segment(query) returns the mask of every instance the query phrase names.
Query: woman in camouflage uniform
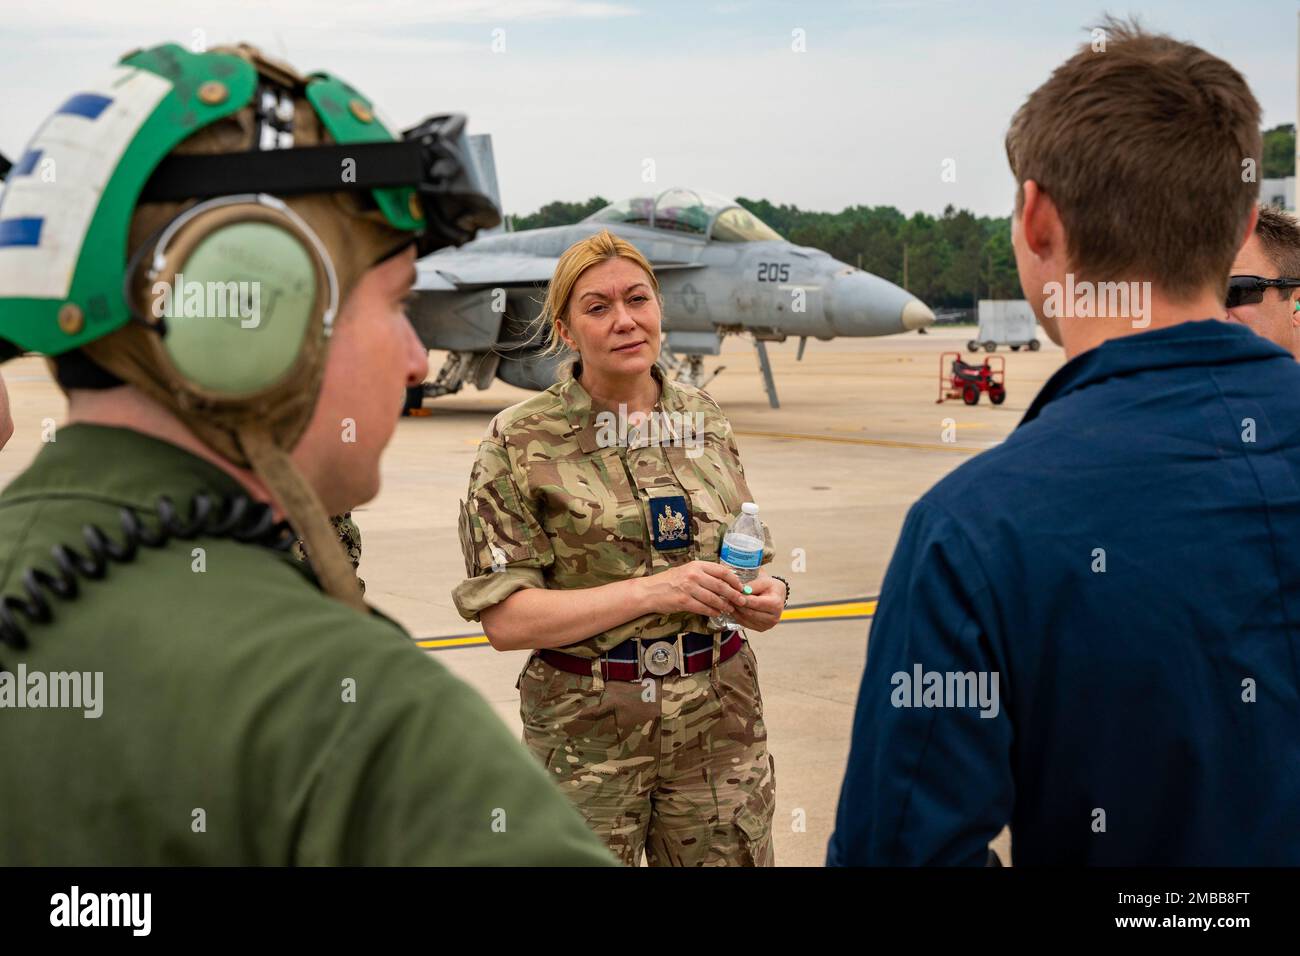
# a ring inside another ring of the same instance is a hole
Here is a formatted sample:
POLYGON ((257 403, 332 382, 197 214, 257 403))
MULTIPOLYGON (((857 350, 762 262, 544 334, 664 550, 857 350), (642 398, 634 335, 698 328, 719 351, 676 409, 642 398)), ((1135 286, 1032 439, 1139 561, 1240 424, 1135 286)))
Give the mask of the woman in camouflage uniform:
POLYGON ((658 366, 662 300, 650 265, 630 243, 604 232, 574 244, 559 260, 541 317, 553 347, 568 347, 579 359, 552 388, 495 416, 479 448, 459 528, 469 576, 453 593, 462 616, 480 622, 497 650, 534 649, 518 683, 525 742, 616 855, 635 866, 644 848, 649 865, 771 865, 775 784, 753 654, 741 630, 709 631, 708 618, 725 612, 746 628, 765 631, 780 619, 787 585, 761 572, 747 589, 717 558, 722 534, 750 495, 728 421, 706 393, 664 377, 658 366))

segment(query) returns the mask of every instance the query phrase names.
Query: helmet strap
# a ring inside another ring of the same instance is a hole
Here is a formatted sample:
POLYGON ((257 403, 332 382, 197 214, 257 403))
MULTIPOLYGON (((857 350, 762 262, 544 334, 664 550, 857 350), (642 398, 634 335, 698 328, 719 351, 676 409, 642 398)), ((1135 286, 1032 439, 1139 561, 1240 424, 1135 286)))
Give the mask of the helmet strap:
POLYGON ((333 530, 323 504, 287 454, 268 432, 255 424, 239 430, 238 440, 254 472, 264 483, 305 545, 308 559, 324 592, 359 611, 368 612, 356 576, 342 544, 333 530))

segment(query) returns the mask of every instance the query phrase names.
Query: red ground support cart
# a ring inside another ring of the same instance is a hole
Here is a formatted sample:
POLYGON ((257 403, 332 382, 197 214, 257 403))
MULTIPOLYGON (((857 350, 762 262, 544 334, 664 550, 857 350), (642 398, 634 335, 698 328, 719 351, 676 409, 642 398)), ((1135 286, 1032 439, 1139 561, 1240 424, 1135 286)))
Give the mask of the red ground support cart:
POLYGON ((962 360, 960 352, 944 352, 940 357, 939 403, 949 399, 961 398, 967 405, 976 405, 982 392, 988 393, 990 402, 995 405, 1001 405, 1006 398, 1005 383, 1005 357, 997 355, 987 356, 982 364, 968 364, 962 360))

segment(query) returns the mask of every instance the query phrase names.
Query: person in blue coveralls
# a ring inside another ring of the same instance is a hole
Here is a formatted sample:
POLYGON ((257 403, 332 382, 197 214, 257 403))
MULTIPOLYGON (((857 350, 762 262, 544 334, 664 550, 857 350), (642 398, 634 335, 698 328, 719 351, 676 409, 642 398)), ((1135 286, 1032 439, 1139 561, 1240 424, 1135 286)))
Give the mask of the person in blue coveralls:
POLYGON ((1006 442, 963 465, 925 494, 909 512, 885 579, 871 633, 828 864, 983 865, 992 839, 1009 823, 1015 865, 1299 865, 1300 841, 1300 365, 1283 349, 1225 317, 1225 292, 1234 256, 1255 225, 1260 107, 1237 69, 1195 46, 1109 19, 1015 113, 1005 143, 1017 186, 1011 237, 1025 296, 1066 357, 1006 442))

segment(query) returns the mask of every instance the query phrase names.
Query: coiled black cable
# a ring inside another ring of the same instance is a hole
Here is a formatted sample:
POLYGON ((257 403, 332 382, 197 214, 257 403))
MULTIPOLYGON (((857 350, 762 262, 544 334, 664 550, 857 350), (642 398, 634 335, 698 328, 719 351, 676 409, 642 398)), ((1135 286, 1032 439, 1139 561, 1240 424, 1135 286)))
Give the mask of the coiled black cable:
MULTIPOLYGON (((49 623, 53 618, 53 609, 46 593, 67 600, 77 598, 81 578, 98 581, 106 576, 109 562, 128 563, 135 559, 139 547, 162 548, 173 539, 192 540, 201 537, 225 537, 286 552, 297 538, 287 521, 276 522, 270 506, 240 495, 223 498, 218 507, 207 493, 199 493, 191 500, 189 520, 183 522, 169 496, 159 496, 156 506, 157 528, 150 528, 132 508, 122 507, 118 513, 124 540, 119 545, 94 524, 83 525, 82 532, 87 551, 83 554, 62 543, 51 549, 58 571, 53 574, 41 568, 29 567, 20 578, 27 596, 6 595, 0 603, 0 644, 22 651, 29 644, 14 612, 20 612, 32 623, 49 623)), ((0 662, 0 671, 7 669, 0 662)))

